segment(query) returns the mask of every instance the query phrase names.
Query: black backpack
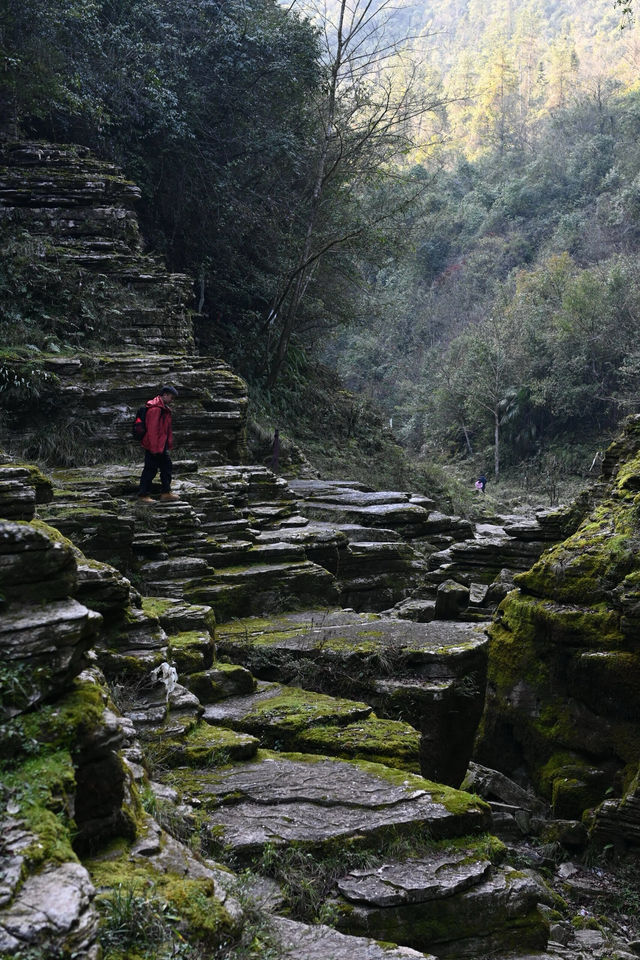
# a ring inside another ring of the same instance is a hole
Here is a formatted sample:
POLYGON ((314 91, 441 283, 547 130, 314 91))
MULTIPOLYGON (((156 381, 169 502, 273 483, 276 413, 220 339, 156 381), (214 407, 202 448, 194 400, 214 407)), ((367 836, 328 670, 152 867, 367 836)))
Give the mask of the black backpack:
POLYGON ((135 419, 132 425, 132 436, 134 440, 141 441, 146 433, 146 415, 147 407, 145 405, 139 407, 136 413, 135 419))

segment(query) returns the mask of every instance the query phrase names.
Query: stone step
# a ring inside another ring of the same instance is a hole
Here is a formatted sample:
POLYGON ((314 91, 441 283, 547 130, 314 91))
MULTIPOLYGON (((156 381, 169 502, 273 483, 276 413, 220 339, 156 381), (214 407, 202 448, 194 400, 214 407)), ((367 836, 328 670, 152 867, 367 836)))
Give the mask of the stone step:
POLYGON ((256 680, 246 668, 235 664, 216 662, 213 666, 201 671, 190 671, 184 678, 177 663, 180 678, 204 705, 215 703, 230 698, 242 697, 253 693, 256 687, 256 680))
POLYGON ((214 727, 205 723, 199 723, 187 732, 184 737, 174 737, 163 735, 157 742, 151 741, 151 751, 154 764, 163 768, 189 767, 202 769, 250 760, 255 757, 259 746, 259 740, 251 735, 220 727, 214 727))
POLYGON ((276 849, 295 844, 318 852, 341 843, 378 849, 382 842, 427 829, 434 839, 483 832, 490 823, 489 809, 484 803, 468 794, 430 782, 408 772, 393 770, 380 764, 259 751, 255 761, 214 770, 192 770, 176 778, 168 774, 161 778, 182 791, 182 802, 188 804, 196 796, 199 808, 211 813, 210 841, 233 855, 241 862, 259 856, 267 845, 276 849))
POLYGON ((310 610, 299 614, 237 620, 216 626, 216 641, 219 653, 235 662, 243 663, 258 677, 298 683, 309 689, 361 700, 371 705, 379 717, 406 721, 421 732, 420 759, 423 775, 455 786, 461 783, 467 768, 483 706, 487 666, 488 640, 483 628, 472 624, 442 621, 419 623, 340 611, 310 610))
POLYGON ((428 559, 429 570, 435 571, 446 565, 448 577, 458 573, 467 573, 477 582, 490 583, 502 568, 520 571, 527 570, 548 546, 546 542, 518 540, 504 536, 480 537, 454 544, 446 550, 431 554, 428 559))
POLYGON ((170 636, 168 644, 169 656, 178 673, 181 680, 190 686, 187 679, 188 675, 202 672, 210 669, 213 663, 215 651, 215 645, 209 630, 195 630, 180 632, 170 636))
POLYGON ((361 485, 341 483, 331 485, 323 481, 294 481, 290 484, 293 491, 302 498, 301 512, 313 518, 339 525, 349 525, 390 528, 408 539, 422 538, 428 540, 430 536, 450 535, 454 540, 461 540, 471 535, 472 527, 469 521, 446 515, 434 510, 435 503, 428 498, 404 492, 363 490, 361 485))
POLYGON ((373 710, 366 704, 332 697, 274 683, 259 682, 255 692, 250 695, 231 698, 205 708, 204 718, 208 723, 221 725, 262 736, 267 740, 278 740, 296 737, 299 732, 312 725, 345 725, 368 718, 373 710))
POLYGON ((245 518, 240 519, 218 520, 213 521, 203 520, 201 528, 208 536, 229 536, 244 539, 249 531, 249 521, 245 518))
POLYGON ((136 736, 145 743, 184 738, 189 732, 195 728, 203 712, 203 708, 196 696, 179 684, 167 672, 168 664, 164 664, 154 672, 153 685, 147 679, 138 691, 135 704, 122 712, 133 724, 136 736))
POLYGON ((253 527, 260 529, 268 527, 281 522, 288 517, 293 515, 295 508, 295 504, 286 502, 280 503, 275 503, 271 502, 263 503, 258 503, 251 500, 244 512, 253 527))
POLYGON ((0 517, 4 520, 16 520, 29 521, 34 517, 36 506, 36 492, 30 480, 29 470, 3 465, 0 469, 0 517))
POLYGON ((405 722, 377 719, 367 704, 327 696, 277 684, 259 683, 253 695, 232 698, 205 708, 204 719, 210 724, 220 724, 258 736, 261 746, 371 761, 419 773, 419 733, 405 722))

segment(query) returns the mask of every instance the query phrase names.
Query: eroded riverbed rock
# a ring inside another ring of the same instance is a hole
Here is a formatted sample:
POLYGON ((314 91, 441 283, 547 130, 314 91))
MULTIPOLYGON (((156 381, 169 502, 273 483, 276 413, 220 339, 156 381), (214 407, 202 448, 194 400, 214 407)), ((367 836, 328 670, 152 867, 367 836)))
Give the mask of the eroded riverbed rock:
POLYGON ((375 843, 384 836, 408 834, 417 829, 428 828, 435 838, 481 831, 489 825, 488 808, 470 795, 432 783, 412 774, 364 762, 350 762, 320 757, 262 752, 258 761, 220 770, 199 770, 184 772, 181 779, 173 775, 171 783, 180 787, 184 803, 195 797, 209 813, 213 839, 240 859, 246 859, 260 852, 267 844, 277 847, 298 843, 320 848, 339 842, 375 843))
POLYGON ((296 614, 241 620, 217 626, 216 636, 219 652, 234 661, 246 664, 258 677, 294 681, 308 688, 361 699, 372 706, 380 717, 407 721, 421 733, 420 760, 423 775, 458 787, 465 774, 483 704, 488 639, 480 626, 444 621, 423 624, 343 611, 314 610, 296 614))

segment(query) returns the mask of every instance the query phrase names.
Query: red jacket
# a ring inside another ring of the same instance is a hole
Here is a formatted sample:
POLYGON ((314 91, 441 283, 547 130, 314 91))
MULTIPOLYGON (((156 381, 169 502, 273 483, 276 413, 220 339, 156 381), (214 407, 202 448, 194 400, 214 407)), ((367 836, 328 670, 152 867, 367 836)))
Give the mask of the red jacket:
POLYGON ((167 449, 172 449, 173 445, 172 424, 172 414, 170 408, 165 404, 160 394, 146 404, 147 409, 145 419, 146 431, 141 442, 143 447, 153 454, 163 453, 167 449))

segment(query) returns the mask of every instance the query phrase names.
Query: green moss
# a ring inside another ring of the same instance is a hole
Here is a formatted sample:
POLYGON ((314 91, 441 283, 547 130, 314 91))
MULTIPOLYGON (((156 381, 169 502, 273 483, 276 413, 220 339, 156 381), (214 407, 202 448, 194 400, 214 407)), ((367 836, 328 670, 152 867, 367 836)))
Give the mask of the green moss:
POLYGON ((558 546, 546 552, 528 572, 516 575, 515 583, 529 593, 571 603, 592 603, 604 599, 609 591, 634 568, 638 545, 637 510, 633 501, 620 503, 608 500, 598 506, 590 518, 584 522, 575 533, 558 546))
POLYGON ((35 839, 22 854, 32 869, 49 862, 58 863, 78 860, 71 846, 72 820, 72 801, 75 791, 75 780, 71 756, 68 750, 59 750, 27 760, 18 767, 2 774, 3 787, 19 810, 13 816, 25 823, 28 830, 34 834, 35 839))
POLYGON ((365 703, 341 699, 296 688, 283 688, 282 692, 276 696, 255 704, 250 712, 242 720, 243 727, 259 728, 264 725, 277 726, 282 733, 295 732, 315 723, 321 723, 331 720, 336 723, 346 723, 353 718, 355 712, 370 714, 372 709, 365 703))
POLYGON ((170 646, 174 649, 188 648, 194 645, 209 647, 213 646, 212 638, 206 633, 196 630, 178 633, 170 637, 170 646))
POLYGON ((257 739, 247 734, 242 734, 220 727, 213 727, 205 723, 196 727, 179 740, 169 739, 151 745, 147 752, 152 762, 166 768, 173 768, 185 766, 201 769, 224 766, 230 762, 249 759, 255 754, 258 743, 257 739))
POLYGON ((375 717, 370 717, 365 720, 342 727, 325 725, 315 726, 298 734, 296 748, 346 759, 361 758, 416 773, 420 773, 419 747, 420 735, 415 729, 400 721, 382 720, 375 717))
POLYGON ((166 600, 161 598, 145 596, 142 599, 142 608, 144 612, 148 617, 160 619, 166 612, 174 606, 173 600, 166 600))
POLYGON ((208 947, 215 947, 235 933, 235 923, 216 895, 214 881, 209 878, 189 878, 169 872, 159 874, 149 865, 122 857, 116 860, 89 861, 86 865, 98 890, 98 905, 113 896, 113 892, 119 888, 133 891, 147 899, 156 898, 167 905, 167 914, 179 923, 188 940, 194 940, 208 947))
POLYGON ((41 503, 48 502, 53 496, 53 487, 51 479, 44 474, 37 465, 30 463, 26 463, 13 461, 3 466, 14 468, 18 468, 27 470, 29 474, 29 480, 36 490, 36 502, 41 503))
POLYGON ((76 678, 69 692, 53 706, 48 704, 36 711, 15 717, 5 725, 9 731, 14 727, 19 733, 26 751, 33 753, 35 749, 41 752, 73 749, 79 738, 100 724, 105 707, 104 695, 99 686, 89 681, 82 681, 76 678))
POLYGON ((49 539, 66 547, 77 557, 80 552, 77 547, 57 529, 41 520, 34 519, 30 522, 30 526, 38 530, 42 533, 49 539))
POLYGON ((215 650, 214 642, 209 633, 200 631, 188 631, 172 635, 169 639, 169 652, 180 674, 193 674, 209 667, 213 661, 215 650))

